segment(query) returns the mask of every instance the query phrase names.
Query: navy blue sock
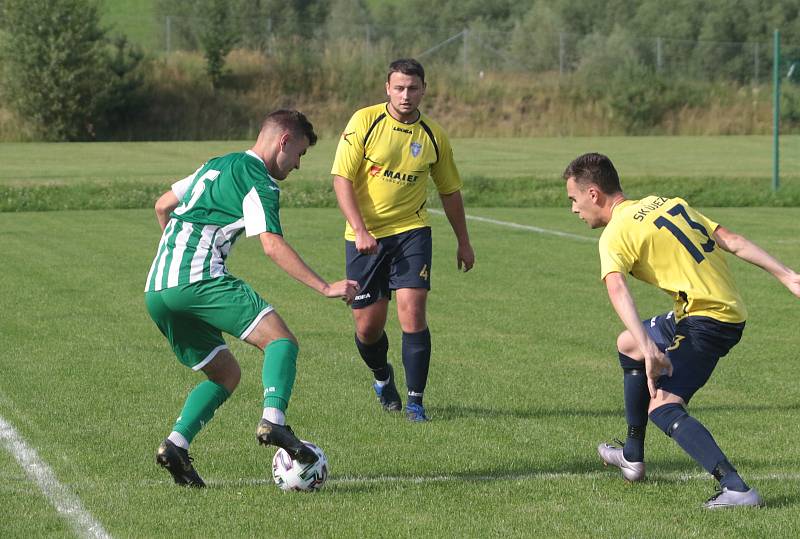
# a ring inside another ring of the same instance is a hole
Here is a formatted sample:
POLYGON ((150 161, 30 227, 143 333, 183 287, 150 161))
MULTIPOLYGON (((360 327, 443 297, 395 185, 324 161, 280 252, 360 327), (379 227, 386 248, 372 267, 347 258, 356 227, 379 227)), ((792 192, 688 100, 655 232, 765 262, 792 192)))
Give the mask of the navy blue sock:
POLYGON ((644 445, 648 416, 647 412, 650 400, 646 374, 643 362, 639 362, 619 352, 620 363, 623 369, 624 397, 626 420, 628 427, 627 437, 623 449, 623 455, 626 460, 633 462, 644 462, 644 445))
POLYGON ((431 354, 431 342, 429 328, 416 333, 402 333, 402 355, 408 390, 408 404, 422 404, 423 396, 427 381, 431 354))
POLYGON ((362 358, 366 364, 372 371, 376 380, 387 380, 390 375, 387 362, 388 346, 388 339, 385 331, 380 338, 375 342, 371 344, 366 344, 360 341, 357 335, 355 337, 355 342, 358 350, 362 358))
POLYGON ((674 403, 661 406, 651 412, 650 419, 663 431, 675 440, 678 445, 707 471, 720 481, 720 486, 737 491, 748 491, 748 487, 730 463, 709 432, 700 422, 691 416, 687 412, 681 405, 674 403))

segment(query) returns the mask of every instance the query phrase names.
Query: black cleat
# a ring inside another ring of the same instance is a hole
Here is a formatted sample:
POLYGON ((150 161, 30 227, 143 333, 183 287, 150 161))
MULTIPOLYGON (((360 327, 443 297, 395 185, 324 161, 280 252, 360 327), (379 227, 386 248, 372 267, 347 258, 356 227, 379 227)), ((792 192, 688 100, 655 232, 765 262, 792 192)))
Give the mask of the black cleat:
POLYGON ((391 364, 387 364, 390 375, 388 383, 382 387, 375 383, 374 382, 373 387, 378 399, 385 411, 400 411, 402 408, 402 404, 400 396, 396 388, 393 369, 391 364))
POLYGON ((292 459, 304 464, 314 464, 319 458, 315 452, 296 437, 291 428, 287 425, 279 425, 262 418, 257 428, 256 437, 259 443, 263 445, 272 445, 282 448, 289 453, 292 459))
POLYGON ((167 470, 172 476, 176 484, 183 486, 187 486, 201 488, 206 486, 204 482, 192 465, 193 460, 189 455, 187 450, 179 447, 174 444, 170 440, 166 439, 160 445, 157 451, 156 458, 156 463, 167 470))

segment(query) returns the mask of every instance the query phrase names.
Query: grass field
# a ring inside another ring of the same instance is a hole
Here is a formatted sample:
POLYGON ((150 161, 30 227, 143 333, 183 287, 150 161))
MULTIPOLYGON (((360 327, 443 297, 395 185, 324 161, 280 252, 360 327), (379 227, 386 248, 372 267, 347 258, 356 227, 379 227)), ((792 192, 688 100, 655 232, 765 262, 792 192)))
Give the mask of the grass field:
MULTIPOLYGON (((418 426, 380 411, 370 390, 368 374, 354 350, 349 312, 339 301, 325 300, 289 279, 259 253, 257 241, 242 241, 231 257, 231 271, 249 280, 279 311, 301 341, 299 373, 288 417, 298 433, 325 448, 332 474, 324 490, 314 495, 284 494, 269 482, 270 451, 256 445, 253 432, 260 413, 260 356, 254 349, 232 342, 243 369, 242 385, 192 445, 197 467, 212 487, 203 491, 178 489, 153 462, 155 447, 168 432, 188 390, 201 379, 179 365, 144 310, 141 289, 160 233, 149 210, 84 211, 0 214, 6 277, 0 282, 1 332, 5 352, 0 358, 0 416, 11 425, 110 536, 122 537, 274 536, 335 537, 797 537, 800 475, 796 446, 800 410, 799 365, 796 360, 798 303, 776 281, 756 268, 734 260, 730 263, 752 314, 742 342, 723 361, 708 386, 692 401, 692 412, 710 428, 746 479, 763 492, 766 509, 709 513, 698 507, 712 493, 714 482, 653 426, 648 430, 649 481, 631 486, 598 462, 595 444, 624 433, 620 372, 612 345, 619 327, 598 278, 596 235, 564 208, 469 208, 472 215, 573 233, 589 240, 563 238, 474 220, 470 226, 478 261, 473 272, 459 275, 454 266, 454 241, 443 216, 434 215, 434 267, 429 312, 435 352, 426 399, 433 422, 418 426)), ((0 452, 0 537, 60 536, 86 535, 72 517, 59 514, 13 459, 14 448, 0 452)), ((330 279, 343 275, 340 216, 335 209, 287 209, 283 213, 286 236, 319 272, 330 279)), ((713 208, 708 215, 759 242, 794 267, 800 266, 797 208, 713 208)), ((643 315, 667 311, 670 301, 663 294, 634 284, 643 315)), ((399 366, 399 336, 394 315, 389 332, 392 360, 399 366)))
MULTIPOLYGON (((467 203, 474 206, 562 206, 565 198, 561 173, 572 158, 587 151, 605 152, 614 159, 629 195, 638 196, 655 192, 683 195, 698 206, 800 206, 800 136, 782 136, 781 189, 776 195, 771 192, 771 138, 758 136, 730 137, 596 137, 505 139, 456 139, 452 145, 465 183, 464 194, 467 203)), ((152 201, 173 181, 191 173, 208 157, 249 148, 251 141, 210 142, 106 143, 66 144, 0 144, 0 212, 63 209, 151 208, 152 201)), ((337 140, 324 139, 304 157, 300 169, 292 175, 281 199, 284 207, 335 207, 329 174, 337 140)), ((439 203, 432 195, 431 205, 439 203)))

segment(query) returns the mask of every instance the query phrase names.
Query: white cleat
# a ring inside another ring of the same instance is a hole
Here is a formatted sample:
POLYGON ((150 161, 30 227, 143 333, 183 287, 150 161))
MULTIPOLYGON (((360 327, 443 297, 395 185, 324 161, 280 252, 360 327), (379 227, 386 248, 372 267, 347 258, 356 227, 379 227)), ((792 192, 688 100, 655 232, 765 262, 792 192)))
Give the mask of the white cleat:
POLYGON ((600 457, 605 465, 611 465, 620 468, 624 479, 630 482, 642 481, 645 477, 645 462, 631 462, 626 460, 623 454, 623 449, 607 443, 601 443, 597 449, 600 457))
POLYGON ((707 509, 717 509, 739 507, 759 507, 764 505, 763 501, 756 489, 752 488, 746 492, 742 492, 730 490, 724 486, 721 490, 704 503, 703 507, 707 509))

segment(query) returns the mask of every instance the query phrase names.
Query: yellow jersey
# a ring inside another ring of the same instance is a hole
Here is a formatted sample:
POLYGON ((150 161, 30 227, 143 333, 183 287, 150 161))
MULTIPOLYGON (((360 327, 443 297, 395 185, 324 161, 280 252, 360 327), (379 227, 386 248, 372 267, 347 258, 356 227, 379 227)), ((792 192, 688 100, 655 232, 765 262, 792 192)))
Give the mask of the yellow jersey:
MULTIPOLYGON (((357 110, 348 123, 339 141, 331 173, 352 181, 360 211, 366 227, 374 237, 380 238, 429 225, 426 208, 428 178, 432 177, 439 194, 450 194, 462 189, 462 182, 454 162, 452 149, 447 136, 441 127, 421 112, 417 122, 406 124, 394 119, 387 110, 387 104, 383 103, 357 110)), ((344 237, 352 242, 355 238, 351 226, 347 223, 344 237)))
POLYGON ((713 239, 713 234, 719 225, 690 207, 684 199, 651 196, 638 200, 625 200, 612 209, 612 218, 601 235, 599 244, 602 280, 611 272, 629 273, 639 280, 657 286, 673 298, 675 316, 678 321, 687 316, 707 316, 722 322, 737 323, 745 321, 747 314, 744 304, 727 265, 724 252, 713 239))

